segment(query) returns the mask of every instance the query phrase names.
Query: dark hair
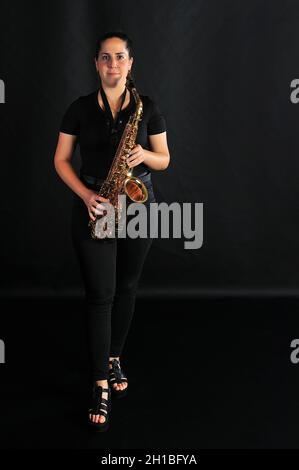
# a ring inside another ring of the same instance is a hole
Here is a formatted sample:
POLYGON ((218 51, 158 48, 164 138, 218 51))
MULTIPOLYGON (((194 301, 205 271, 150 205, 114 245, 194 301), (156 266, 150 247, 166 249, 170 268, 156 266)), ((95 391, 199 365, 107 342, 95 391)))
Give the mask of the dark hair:
POLYGON ((130 59, 133 55, 133 48, 131 39, 129 38, 127 34, 121 31, 109 31, 111 32, 107 32, 99 37, 97 40, 95 54, 95 58, 97 59, 100 50, 103 42, 107 39, 115 37, 117 37, 121 39, 126 43, 126 47, 129 53, 129 55, 130 59))

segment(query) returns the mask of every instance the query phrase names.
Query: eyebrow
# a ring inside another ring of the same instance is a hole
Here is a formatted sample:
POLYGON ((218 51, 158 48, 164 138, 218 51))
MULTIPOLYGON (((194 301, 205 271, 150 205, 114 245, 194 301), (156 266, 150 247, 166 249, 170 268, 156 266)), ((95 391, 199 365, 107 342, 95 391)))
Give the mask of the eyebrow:
MULTIPOLYGON (((121 52, 114 53, 117 54, 122 54, 126 52, 123 51, 121 52)), ((109 56, 109 53, 107 52, 101 52, 101 54, 108 54, 109 56)))

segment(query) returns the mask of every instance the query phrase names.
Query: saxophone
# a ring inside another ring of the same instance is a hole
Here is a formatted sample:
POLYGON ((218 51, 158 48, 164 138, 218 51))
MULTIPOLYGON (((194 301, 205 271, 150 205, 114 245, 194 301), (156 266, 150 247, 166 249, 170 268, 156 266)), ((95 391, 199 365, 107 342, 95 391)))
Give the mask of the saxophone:
POLYGON ((95 220, 90 219, 88 224, 91 228, 91 235, 93 239, 103 239, 103 231, 107 236, 111 237, 121 232, 125 221, 123 214, 123 207, 119 200, 118 195, 125 194, 134 202, 145 202, 148 197, 148 192, 146 187, 140 178, 133 176, 133 169, 130 169, 126 161, 130 151, 134 148, 138 129, 138 122, 142 119, 143 105, 140 97, 134 85, 130 88, 134 97, 136 104, 136 111, 130 116, 123 133, 107 176, 99 190, 98 195, 108 199, 114 210, 107 213, 105 209, 102 214, 95 216, 95 220), (105 216, 104 222, 100 220, 105 216))

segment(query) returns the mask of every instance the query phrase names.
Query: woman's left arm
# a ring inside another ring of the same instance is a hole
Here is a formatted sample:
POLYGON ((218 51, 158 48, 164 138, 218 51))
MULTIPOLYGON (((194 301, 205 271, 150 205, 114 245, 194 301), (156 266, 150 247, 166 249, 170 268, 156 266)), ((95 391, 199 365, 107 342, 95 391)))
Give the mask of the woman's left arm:
POLYGON ((130 155, 127 160, 128 165, 130 168, 138 165, 143 162, 146 165, 151 169, 156 170, 163 170, 167 168, 169 164, 170 160, 170 156, 168 148, 167 141, 166 131, 161 133, 148 136, 150 145, 151 151, 145 149, 139 144, 134 147, 130 153, 130 155))

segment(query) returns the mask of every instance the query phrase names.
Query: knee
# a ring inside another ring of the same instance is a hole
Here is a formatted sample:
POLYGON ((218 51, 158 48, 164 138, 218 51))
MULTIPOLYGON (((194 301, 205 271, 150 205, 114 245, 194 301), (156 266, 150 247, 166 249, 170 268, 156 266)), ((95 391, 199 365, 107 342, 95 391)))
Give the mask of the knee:
POLYGON ((126 295, 129 296, 133 296, 136 294, 138 285, 138 280, 133 280, 127 279, 119 283, 117 287, 115 296, 122 296, 126 295))
POLYGON ((86 293, 86 300, 89 305, 104 306, 109 306, 113 303, 114 292, 109 290, 104 292, 95 290, 96 291, 90 290, 89 289, 86 293))

